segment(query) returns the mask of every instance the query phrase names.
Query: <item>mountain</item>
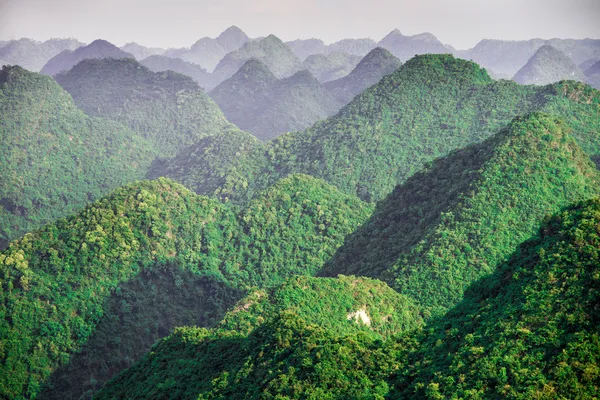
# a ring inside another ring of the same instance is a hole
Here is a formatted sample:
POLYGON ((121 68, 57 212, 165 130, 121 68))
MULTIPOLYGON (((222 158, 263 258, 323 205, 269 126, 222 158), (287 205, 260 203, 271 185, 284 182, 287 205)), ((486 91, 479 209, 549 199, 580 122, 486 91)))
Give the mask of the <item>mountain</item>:
MULTIPOLYGON (((562 118, 573 131, 573 137, 590 156, 600 155, 600 108, 600 92, 580 83, 567 81, 547 86, 525 86, 509 81, 495 81, 475 63, 457 59, 449 55, 421 55, 410 60, 378 83, 364 91, 332 117, 317 123, 305 131, 286 134, 262 146, 262 152, 257 150, 244 155, 246 159, 237 161, 244 165, 244 170, 235 170, 235 181, 245 182, 248 189, 256 193, 277 179, 290 173, 304 173, 324 179, 346 193, 354 194, 367 201, 378 201, 386 197, 398 183, 404 182, 431 161, 462 147, 485 140, 509 124, 516 116, 535 111, 542 111, 562 118), (256 182, 255 174, 256 168, 265 168, 256 182)), ((205 156, 215 161, 208 171, 194 171, 193 163, 178 157, 166 163, 163 170, 173 172, 168 177, 212 195, 220 191, 220 187, 211 186, 215 179, 210 182, 198 181, 183 175, 184 170, 196 177, 211 176, 213 172, 228 170, 232 165, 219 165, 220 154, 200 154, 186 150, 186 154, 196 154, 196 160, 205 156)), ((233 198, 228 194, 231 201, 245 201, 248 195, 241 187, 233 198)), ((230 152, 231 148, 212 147, 211 150, 230 152)))
POLYGON ((304 129, 319 120, 327 117, 338 111, 341 106, 307 70, 301 71, 288 78, 278 79, 262 62, 252 59, 244 64, 236 74, 216 87, 210 94, 212 98, 219 106, 227 118, 241 129, 251 133, 261 139, 270 139, 286 132, 304 129))
POLYGON ((364 38, 362 39, 344 39, 334 43, 330 44, 326 47, 325 53, 328 54, 339 52, 363 57, 378 45, 371 39, 364 38))
POLYGON ((263 39, 250 41, 246 43, 238 50, 228 53, 218 64, 213 73, 222 80, 228 79, 232 76, 242 67, 244 63, 251 59, 256 59, 262 62, 279 78, 290 76, 302 69, 302 63, 287 46, 280 39, 273 35, 270 35, 263 39))
POLYGON ((5 65, 18 65, 28 70, 35 72, 39 71, 52 57, 65 50, 74 50, 84 44, 74 39, 51 39, 44 42, 40 42, 24 38, 22 39, 4 42, 0 48, 0 66, 5 65))
POLYGON ((303 63, 304 67, 310 71, 320 82, 325 82, 341 78, 348 75, 356 66, 361 59, 361 57, 344 53, 335 52, 327 55, 323 54, 316 54, 308 56, 303 63))
POLYGON ((403 398, 593 398, 598 396, 598 376, 594 372, 600 362, 598 342, 598 264, 598 230, 600 203, 597 199, 568 208, 547 221, 534 239, 524 243, 507 262, 503 263, 492 276, 483 279, 470 287, 461 303, 431 327, 431 331, 414 339, 417 345, 397 354, 395 359, 403 361, 389 384, 396 388, 390 397, 403 398))
POLYGON ((523 67, 539 48, 545 44, 545 41, 541 39, 533 39, 526 41, 505 41, 501 40, 483 39, 473 48, 460 55, 464 58, 471 59, 483 67, 491 70, 500 77, 510 79, 519 69, 523 67))
POLYGON ((186 62, 178 58, 173 58, 160 55, 155 55, 142 59, 140 63, 154 72, 172 71, 184 75, 188 76, 195 80, 200 86, 206 90, 212 90, 214 87, 214 78, 204 69, 198 65, 186 62))
POLYGON ((382 47, 390 51, 397 58, 404 62, 419 54, 441 54, 448 53, 448 49, 436 37, 430 33, 424 33, 411 36, 404 36, 399 30, 395 29, 378 42, 378 46, 382 47))
POLYGON ((379 47, 373 50, 362 59, 349 75, 331 82, 325 83, 324 87, 332 93, 335 98, 339 100, 342 104, 347 104, 357 95, 367 88, 379 82, 383 77, 392 73, 400 67, 401 63, 399 59, 394 56, 388 51, 379 47))
POLYGON ((121 185, 143 177, 156 155, 151 146, 131 130, 118 123, 88 116, 76 107, 70 95, 59 86, 52 78, 27 71, 19 67, 4 67, 0 72, 0 146, 3 150, 0 157, 0 173, 3 177, 0 184, 0 248, 4 248, 8 242, 43 225, 78 211, 85 205, 121 185))
POLYGON ((104 40, 96 40, 86 46, 82 46, 72 51, 66 50, 58 54, 49 60, 41 69, 41 73, 53 76, 61 72, 70 70, 73 66, 86 59, 99 59, 112 58, 116 59, 127 58, 135 58, 132 54, 124 51, 104 40))
POLYGON ((199 65, 209 71, 213 71, 218 64, 225 55, 242 47, 249 39, 247 35, 236 26, 232 26, 224 31, 216 38, 205 37, 200 39, 196 42, 188 49, 169 49, 163 55, 175 58, 179 58, 187 62, 199 65))
POLYGON ((300 60, 306 60, 306 58, 312 55, 321 54, 325 54, 326 47, 323 41, 319 39, 314 38, 310 39, 299 39, 291 41, 285 43, 300 60))
POLYGON ((597 61, 584 70, 585 79, 585 83, 586 83, 597 89, 600 89, 600 61, 597 61))
POLYGON ((497 266, 516 249, 517 245, 535 233, 545 215, 555 213, 571 203, 600 195, 600 175, 589 158, 569 135, 569 128, 553 117, 543 114, 533 114, 516 120, 509 127, 484 142, 457 151, 434 162, 430 167, 408 179, 379 204, 373 217, 346 240, 344 245, 324 268, 324 275, 353 274, 384 279, 394 288, 413 299, 427 311, 437 315, 459 302, 466 287, 477 279, 494 271, 497 266))
POLYGON ((137 61, 142 60, 147 58, 151 56, 160 55, 165 52, 165 49, 157 48, 149 48, 138 44, 134 42, 130 42, 121 47, 120 49, 133 55, 137 61))
POLYGON ((562 52, 549 45, 544 45, 538 49, 534 55, 529 60, 514 76, 513 80, 522 84, 534 84, 543 85, 553 83, 562 80, 571 80, 584 81, 585 78, 583 74, 571 59, 562 52))
POLYGON ((376 341, 421 325, 415 306, 381 282, 362 278, 341 276, 337 279, 298 277, 290 280, 269 292, 259 291, 238 303, 217 328, 211 330, 195 328, 179 328, 174 334, 158 343, 149 354, 131 368, 107 384, 95 397, 99 399, 126 398, 161 398, 169 396, 182 399, 209 398, 275 398, 286 392, 289 398, 370 398, 356 395, 372 390, 369 371, 377 367, 368 351, 372 349, 377 351, 376 341))
POLYGON ((249 38, 241 29, 234 25, 228 28, 219 35, 216 40, 222 47, 226 53, 234 51, 242 47, 245 43, 249 41, 249 38))
POLYGON ((226 119, 217 106, 191 78, 170 71, 155 73, 132 59, 89 59, 81 62, 69 71, 56 76, 57 82, 70 93, 76 104, 88 114, 121 122, 151 142, 161 157, 173 156, 179 150, 208 135, 219 134, 227 130, 236 129, 226 119))
MULTIPOLYGON (((220 320, 219 310, 225 310, 245 292, 257 286, 264 288, 280 284, 293 275, 313 275, 342 243, 344 238, 369 216, 372 207, 314 178, 300 175, 287 178, 268 190, 242 210, 193 193, 181 186, 167 180, 144 181, 125 186, 87 207, 76 215, 28 234, 0 254, 3 289, 0 293, 0 342, 2 346, 0 369, 0 395, 7 398, 34 397, 41 392, 45 398, 79 398, 85 391, 98 389, 106 380, 142 355, 161 334, 168 333, 177 323, 192 323, 206 326, 220 320), (186 315, 172 315, 182 309, 186 315)), ((391 327, 402 327, 401 323, 392 322, 391 327)))
POLYGON ((576 65, 593 58, 600 59, 600 40, 588 39, 577 40, 571 39, 554 39, 548 40, 538 39, 534 39, 523 41, 515 41, 493 40, 486 39, 481 41, 473 48, 469 50, 458 52, 460 56, 467 59, 471 59, 484 67, 493 71, 495 75, 503 78, 510 79, 519 69, 523 67, 539 48, 545 45, 549 45, 561 51, 569 57, 576 65))
POLYGON ((442 317, 425 326, 388 338, 376 338, 377 328, 371 319, 371 328, 364 326, 371 313, 347 313, 357 322, 344 324, 341 317, 356 306, 356 298, 371 287, 364 308, 370 311, 388 307, 394 311, 385 311, 391 321, 404 318, 397 305, 407 306, 406 301, 396 300, 386 287, 364 278, 341 277, 337 279, 294 278, 292 291, 284 289, 275 297, 262 292, 239 303, 216 329, 179 328, 169 337, 160 341, 142 360, 107 384, 96 396, 100 399, 173 397, 185 399, 208 398, 399 398, 595 398, 598 394, 596 367, 600 361, 597 337, 599 292, 598 285, 600 200, 592 200, 572 207, 545 222, 538 235, 525 243, 491 275, 471 285, 460 303, 442 317), (279 313, 261 318, 262 303, 275 298, 279 313), (312 311, 317 300, 331 306, 312 311), (343 293, 350 283, 353 294, 343 293), (306 299, 312 299, 311 307, 305 307, 306 299), (334 299, 336 295, 342 298, 339 305, 334 299), (347 333, 351 325, 357 331, 347 333))

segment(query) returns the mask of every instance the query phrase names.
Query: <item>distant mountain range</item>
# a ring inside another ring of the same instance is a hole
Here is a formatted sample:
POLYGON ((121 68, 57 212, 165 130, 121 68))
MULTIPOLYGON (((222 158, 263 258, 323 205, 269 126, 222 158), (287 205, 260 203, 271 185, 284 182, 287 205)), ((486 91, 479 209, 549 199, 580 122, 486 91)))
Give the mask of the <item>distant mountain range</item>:
POLYGON ((349 103, 353 98, 364 90, 380 81, 386 75, 390 74, 400 67, 401 61, 393 55, 388 50, 378 47, 367 54, 352 71, 350 74, 339 79, 324 83, 325 88, 331 92, 335 98, 343 104, 349 103))
POLYGON ((231 26, 224 31, 216 38, 205 37, 200 39, 189 48, 179 49, 169 49, 162 53, 166 56, 180 58, 185 61, 199 65, 208 71, 212 72, 225 55, 242 47, 249 39, 247 35, 242 30, 235 26, 231 26))
POLYGON ((329 94, 308 70, 300 71, 289 77, 281 79, 277 78, 263 62, 253 59, 244 64, 236 74, 216 87, 210 94, 223 111, 227 118, 243 130, 249 132, 262 139, 270 139, 284 133, 304 129, 317 121, 325 118, 338 111, 342 104, 329 94))
POLYGON ((189 63, 178 58, 173 58, 160 55, 153 55, 141 60, 140 63, 154 72, 162 72, 170 70, 190 77, 196 81, 199 85, 207 91, 211 90, 215 87, 214 77, 203 68, 196 64, 189 63))
POLYGON ((213 72, 219 79, 224 80, 232 76, 241 68, 243 64, 251 59, 255 59, 264 63, 278 78, 282 78, 290 76, 303 69, 302 62, 294 54, 287 45, 274 35, 269 35, 268 37, 258 40, 252 40, 246 43, 240 48, 227 54, 218 64, 213 72))
POLYGON ((521 84, 532 84, 543 85, 557 82, 563 80, 568 80, 585 81, 585 76, 571 59, 561 51, 550 45, 543 45, 514 76, 513 80, 521 84))
POLYGON ((335 52, 327 55, 325 54, 314 54, 309 56, 304 60, 303 65, 308 70, 321 82, 325 82, 341 78, 349 74, 355 67, 361 59, 361 56, 356 55, 352 55, 345 53, 335 52))
POLYGON ((3 65, 18 65, 28 70, 36 72, 40 71, 45 64, 53 57, 65 50, 72 51, 84 44, 74 39, 51 39, 44 42, 40 42, 29 39, 19 39, 10 41, 0 42, 0 67, 3 65))
POLYGON ((41 73, 48 75, 55 75, 61 72, 67 71, 80 62, 87 59, 97 59, 112 58, 116 59, 127 58, 135 58, 132 54, 124 51, 107 41, 103 40, 96 40, 86 46, 80 47, 74 50, 65 50, 55 56, 48 61, 41 70, 41 73))
POLYGON ((149 48, 138 44, 134 42, 131 42, 121 47, 121 50, 131 54, 139 61, 154 55, 160 55, 164 53, 166 49, 156 48, 149 48))

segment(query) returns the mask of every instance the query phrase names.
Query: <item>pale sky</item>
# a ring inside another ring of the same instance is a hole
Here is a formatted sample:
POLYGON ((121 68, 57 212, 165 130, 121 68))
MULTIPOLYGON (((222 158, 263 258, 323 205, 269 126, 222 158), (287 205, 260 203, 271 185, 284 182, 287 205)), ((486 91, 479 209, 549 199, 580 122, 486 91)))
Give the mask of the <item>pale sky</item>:
POLYGON ((42 40, 54 37, 74 37, 86 43, 101 38, 120 46, 132 40, 147 46, 168 47, 187 47, 203 36, 214 37, 230 25, 237 25, 251 37, 265 36, 272 33, 284 40, 317 37, 328 43, 344 38, 369 37, 377 41, 391 30, 397 28, 404 34, 431 32, 443 42, 460 49, 470 48, 483 38, 518 40, 537 37, 546 38, 600 38, 600 0, 305 0, 24 0, 0 0, 0 41, 25 37, 42 40))

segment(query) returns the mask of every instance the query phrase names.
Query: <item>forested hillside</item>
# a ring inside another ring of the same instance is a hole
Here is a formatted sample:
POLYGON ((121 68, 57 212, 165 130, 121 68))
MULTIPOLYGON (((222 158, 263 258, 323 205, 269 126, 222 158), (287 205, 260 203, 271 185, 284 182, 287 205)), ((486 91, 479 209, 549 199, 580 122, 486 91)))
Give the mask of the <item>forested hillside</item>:
POLYGON ((156 155, 154 149, 131 130, 118 123, 88 116, 76 107, 71 97, 51 78, 16 67, 4 67, 0 73, 0 176, 0 248, 4 247, 8 241, 79 210, 86 204, 129 182, 143 177, 156 155))
POLYGON ((373 217, 363 226, 349 236, 322 273, 326 275, 353 274, 383 279, 400 292, 416 300, 426 312, 438 315, 460 301, 464 290, 470 283, 492 272, 518 245, 536 232, 545 216, 558 211, 571 203, 600 195, 600 175, 593 164, 569 134, 569 128, 553 117, 542 114, 533 114, 516 120, 506 129, 482 143, 462 149, 440 159, 396 188, 386 199, 379 203, 373 217))
MULTIPOLYGON (((337 114, 304 131, 284 135, 266 144, 262 151, 248 152, 244 161, 237 161, 248 172, 267 164, 258 181, 251 175, 236 169, 233 180, 244 182, 244 186, 255 192, 279 177, 292 173, 299 172, 322 178, 347 193, 354 194, 367 201, 381 200, 399 183, 403 182, 422 169, 425 164, 456 149, 485 140, 507 125, 516 116, 539 110, 561 117, 573 131, 572 136, 591 157, 600 154, 600 92, 580 83, 566 82, 540 87, 524 86, 508 81, 494 81, 477 64, 455 58, 449 55, 423 55, 414 58, 358 96, 337 114)), ((209 154, 213 151, 236 152, 237 144, 232 142, 233 148, 212 147, 201 154, 188 148, 184 152, 194 158, 177 157, 155 171, 157 176, 165 175, 208 194, 220 192, 220 186, 211 186, 216 181, 206 182, 191 177, 213 176, 228 169, 228 165, 213 165, 210 171, 194 171, 194 165, 205 165, 201 159, 206 156, 218 162, 220 154, 209 154)), ((247 193, 237 191, 233 200, 247 199, 247 193)))
POLYGON ((192 322, 202 324, 214 322, 231 301, 239 298, 239 292, 254 286, 266 287, 281 283, 292 275, 313 275, 342 243, 343 239, 368 217, 372 209, 356 198, 340 193, 333 187, 308 176, 290 176, 267 191, 243 210, 194 194, 183 187, 167 180, 145 181, 126 186, 87 207, 80 213, 27 235, 0 254, 1 281, 0 300, 0 343, 2 362, 0 366, 0 397, 34 397, 52 377, 45 396, 64 396, 66 391, 76 398, 87 390, 98 389, 106 379, 133 361, 149 348, 160 333, 166 333, 189 315, 176 319, 168 316, 188 304, 192 304, 192 322), (160 293, 169 301, 156 308, 150 306, 152 281, 165 280, 164 286, 187 291, 177 294, 160 293), (138 295, 134 287, 149 287, 138 295), (122 299, 123 291, 130 292, 131 298, 122 299), (181 280, 191 274, 192 278, 187 284, 181 280), (196 301, 193 296, 211 296, 196 301), (122 333, 123 326, 135 331, 122 333), (137 303, 149 307, 130 308, 137 303), (80 363, 70 368, 68 362, 80 363), (139 274, 155 274, 148 278, 139 274), (199 287, 188 286, 195 281, 199 287), (81 357, 74 355, 83 349, 81 357))
POLYGON ((262 62, 279 78, 283 78, 292 75, 302 69, 302 63, 289 48, 287 45, 274 35, 270 35, 265 38, 258 40, 252 40, 246 43, 239 49, 227 54, 218 64, 213 72, 221 81, 227 79, 232 76, 242 67, 244 63, 251 59, 256 59, 262 62))
POLYGON ((64 50, 49 60, 41 69, 41 73, 53 76, 61 72, 67 71, 80 62, 89 59, 101 59, 112 58, 116 59, 127 58, 135 58, 132 54, 125 52, 109 42, 104 40, 98 39, 87 45, 79 47, 74 50, 64 50))
POLYGON ((316 122, 337 112, 342 105, 320 84, 310 72, 306 70, 298 72, 290 77, 279 80, 262 62, 252 59, 245 63, 235 75, 218 85, 210 94, 211 98, 219 105, 227 118, 241 129, 251 133, 261 139, 270 139, 287 132, 304 129, 316 122))
POLYGON ((326 82, 341 78, 348 75, 356 66, 360 61, 362 57, 345 53, 335 52, 327 55, 323 54, 313 54, 305 58, 302 65, 307 69, 321 82, 326 82))
MULTIPOLYGON (((141 361, 106 385, 97 397, 101 399, 126 398, 146 399, 173 396, 179 398, 322 398, 395 398, 593 398, 599 395, 597 366, 600 361, 598 341, 598 265, 600 261, 600 200, 594 200, 560 213, 546 222, 535 239, 526 242, 491 275, 471 285, 462 302, 426 328, 409 331, 383 341, 376 339, 378 327, 374 325, 352 333, 340 318, 338 309, 352 303, 352 297, 330 286, 338 280, 298 279, 290 281, 309 290, 304 292, 282 290, 276 301, 278 313, 260 322, 255 313, 263 301, 258 294, 246 300, 225 317, 222 329, 179 328, 174 334, 158 343, 141 361), (315 287, 325 292, 319 297, 327 305, 329 292, 342 298, 341 306, 334 301, 331 314, 327 307, 316 313, 303 305, 302 300, 314 296, 315 287), (301 307, 286 306, 293 292, 301 307)), ((377 287, 377 282, 360 278, 340 277, 335 286, 342 288, 350 282, 355 293, 363 287, 377 287)), ((385 302, 377 299, 388 295, 383 286, 367 297, 377 303, 368 310, 381 311, 385 302)), ((402 301, 392 300, 396 308, 402 301)))
POLYGON ((557 82, 563 80, 572 80, 584 82, 585 78, 583 74, 575 64, 566 54, 548 44, 540 47, 524 66, 517 72, 513 78, 517 82, 523 84, 531 84, 544 85, 557 82))
POLYGON ((208 135, 219 134, 236 128, 228 122, 218 107, 191 78, 170 71, 155 73, 132 59, 89 59, 81 62, 69 71, 56 77, 57 82, 70 93, 78 106, 86 113, 120 122, 127 126, 150 142, 161 157, 174 156, 176 152, 208 135))
POLYGON ((382 48, 378 47, 367 54, 349 74, 339 79, 328 82, 324 85, 326 89, 330 91, 335 98, 339 100, 342 104, 347 104, 357 95, 369 87, 379 82, 383 77, 392 73, 400 67, 401 62, 388 51, 382 48))

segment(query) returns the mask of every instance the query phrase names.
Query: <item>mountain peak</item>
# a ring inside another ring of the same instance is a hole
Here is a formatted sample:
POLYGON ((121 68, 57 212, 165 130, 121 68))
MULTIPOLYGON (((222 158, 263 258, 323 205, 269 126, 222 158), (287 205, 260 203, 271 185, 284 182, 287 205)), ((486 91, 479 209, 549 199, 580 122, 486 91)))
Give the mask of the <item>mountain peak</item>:
POLYGON ((270 80, 277 80, 276 76, 272 72, 268 67, 268 66, 261 61, 255 58, 251 58, 250 60, 246 61, 234 76, 237 75, 252 76, 254 79, 262 75, 263 79, 266 78, 270 80))
POLYGON ((226 52, 234 51, 239 48, 250 39, 241 29, 234 25, 228 28, 224 31, 216 38, 216 42, 220 44, 226 52))
POLYGON ((573 80, 584 81, 585 77, 569 56, 553 46, 546 44, 539 48, 523 67, 514 75, 513 80, 522 84, 532 84, 543 85, 565 80, 573 80))

